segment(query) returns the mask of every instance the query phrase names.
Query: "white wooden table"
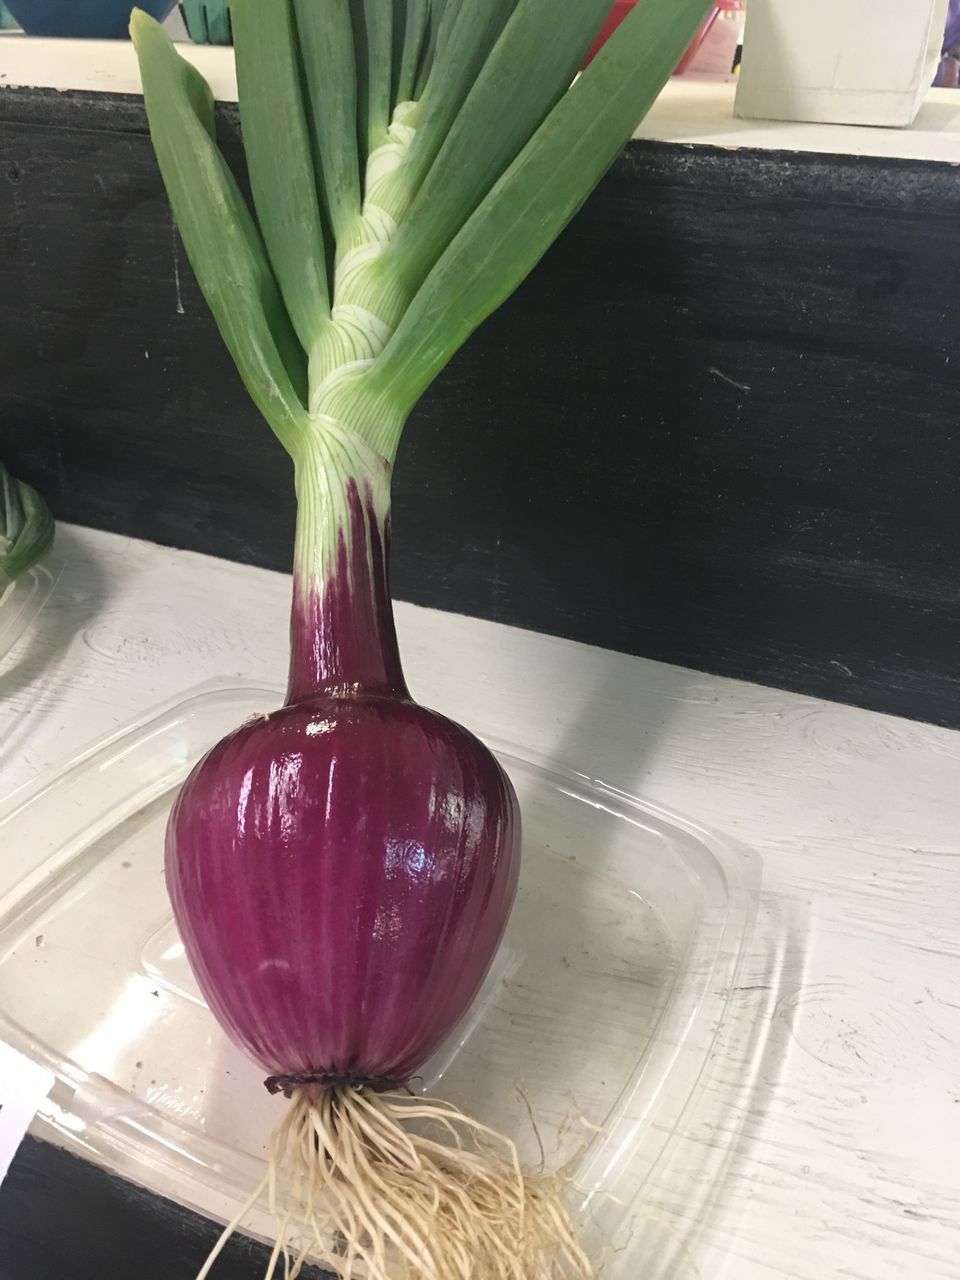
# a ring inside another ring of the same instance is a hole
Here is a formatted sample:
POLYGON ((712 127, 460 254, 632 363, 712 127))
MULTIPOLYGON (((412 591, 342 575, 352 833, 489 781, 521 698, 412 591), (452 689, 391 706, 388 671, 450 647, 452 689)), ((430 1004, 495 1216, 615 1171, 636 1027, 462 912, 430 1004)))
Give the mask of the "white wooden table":
MULTIPOLYGON (((701 674, 485 622, 399 605, 398 626, 410 686, 418 697, 480 731, 488 730, 688 814, 757 848, 764 860, 764 888, 756 936, 700 1101, 655 1181, 646 1224, 658 1261, 649 1274, 683 1280, 857 1277, 866 1280, 957 1280, 960 1275, 960 734, 701 674)), ((107 534, 69 527, 60 530, 58 552, 66 566, 59 588, 28 636, 0 664, 0 774, 4 793, 151 706, 213 676, 280 681, 285 668, 288 578, 107 534)))

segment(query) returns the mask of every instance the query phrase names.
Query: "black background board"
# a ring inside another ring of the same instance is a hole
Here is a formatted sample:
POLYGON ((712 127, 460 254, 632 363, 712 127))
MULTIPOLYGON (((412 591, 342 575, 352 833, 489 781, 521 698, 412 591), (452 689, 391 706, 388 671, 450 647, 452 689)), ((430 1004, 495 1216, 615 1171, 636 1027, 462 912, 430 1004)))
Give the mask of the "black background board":
MULTIPOLYGON (((221 1225, 141 1188, 55 1146, 28 1136, 18 1153, 13 1166, 0 1191, 0 1280, 193 1280, 220 1234, 221 1225)), ((211 1280, 262 1280, 269 1257, 269 1249, 243 1236, 233 1236, 217 1263, 211 1280)), ((302 1280, 334 1280, 330 1273, 309 1267, 302 1272, 302 1280)))
MULTIPOLYGON (((950 165, 634 142, 527 284, 471 340, 413 413, 397 464, 394 522, 394 591, 398 597, 692 667, 954 726, 960 725, 960 537, 958 400, 960 325, 956 303, 960 180, 950 165)), ((45 490, 58 517, 283 570, 290 566, 294 503, 288 461, 250 404, 205 308, 172 225, 137 99, 10 89, 0 92, 0 455, 45 490)), ((242 170, 235 107, 220 108, 220 128, 231 163, 242 170)))

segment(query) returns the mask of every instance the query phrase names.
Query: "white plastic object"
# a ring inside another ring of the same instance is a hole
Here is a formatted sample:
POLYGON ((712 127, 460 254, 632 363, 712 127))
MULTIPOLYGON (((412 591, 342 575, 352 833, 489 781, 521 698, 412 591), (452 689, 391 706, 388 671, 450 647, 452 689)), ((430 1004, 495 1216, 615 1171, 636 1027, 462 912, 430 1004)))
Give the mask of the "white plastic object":
POLYGON ((899 127, 912 124, 936 73, 944 32, 948 0, 749 0, 735 110, 740 117, 899 127))
MULTIPOLYGON (((517 788, 524 816, 524 858, 519 897, 504 941, 475 1006, 414 1087, 444 1097, 516 1139, 526 1160, 540 1158, 531 1113, 551 1164, 578 1155, 572 1171, 597 1242, 621 1248, 605 1275, 636 1280, 631 1223, 645 1185, 690 1104, 721 1027, 755 914, 759 861, 685 820, 585 776, 564 771, 520 748, 490 741, 517 788)), ((225 1220, 261 1178, 266 1139, 285 1103, 266 1094, 259 1071, 225 1037, 197 992, 171 917, 163 882, 162 829, 176 788, 201 753, 242 720, 278 705, 279 690, 210 685, 109 738, 0 804, 0 1039, 54 1073, 57 1080, 34 1125, 35 1134, 59 1142, 156 1191, 225 1220)), ((261 1208, 245 1224, 252 1234, 268 1236, 271 1224, 261 1208)))

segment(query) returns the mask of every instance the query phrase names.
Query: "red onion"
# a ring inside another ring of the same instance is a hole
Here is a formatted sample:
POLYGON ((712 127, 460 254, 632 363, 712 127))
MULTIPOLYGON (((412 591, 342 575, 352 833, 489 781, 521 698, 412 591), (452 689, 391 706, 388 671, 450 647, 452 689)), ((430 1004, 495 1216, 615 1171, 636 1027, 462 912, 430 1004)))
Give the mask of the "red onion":
POLYGON ((283 709, 243 726, 214 748, 194 770, 181 792, 167 830, 167 882, 186 951, 207 1002, 234 1040, 266 1069, 274 1086, 351 1082, 379 1089, 401 1085, 417 1073, 465 1012, 481 984, 504 931, 518 880, 521 820, 512 787, 491 752, 464 728, 410 700, 401 671, 388 586, 387 560, 389 525, 382 506, 388 479, 382 463, 379 475, 348 482, 346 525, 336 532, 336 568, 322 581, 301 558, 295 584, 289 693, 283 709))
POLYGON ((520 815, 512 785, 487 747, 460 725, 413 702, 403 679, 388 589, 390 465, 357 440, 340 434, 338 465, 325 450, 306 454, 297 462, 298 518, 288 695, 283 708, 246 723, 212 749, 190 774, 176 801, 167 828, 165 876, 190 965, 212 1010, 233 1040, 266 1069, 268 1090, 286 1094, 294 1103, 273 1137, 267 1176, 219 1240, 199 1278, 205 1277, 227 1238, 262 1191, 276 1204, 277 1169, 286 1163, 293 1171, 268 1277, 284 1252, 294 1277, 308 1251, 347 1277, 360 1261, 374 1280, 405 1276, 435 1280, 592 1274, 559 1197, 564 1181, 524 1174, 512 1143, 441 1102, 400 1093, 460 1020, 477 993, 503 934, 516 892, 520 859, 520 815), (427 1120, 423 1134, 408 1126, 427 1120))

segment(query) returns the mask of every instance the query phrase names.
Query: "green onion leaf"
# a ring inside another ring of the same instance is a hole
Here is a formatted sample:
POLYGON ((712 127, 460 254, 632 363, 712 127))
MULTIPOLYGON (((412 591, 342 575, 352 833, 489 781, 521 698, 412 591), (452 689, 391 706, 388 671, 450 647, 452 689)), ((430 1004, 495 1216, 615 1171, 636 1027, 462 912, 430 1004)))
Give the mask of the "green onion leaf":
MULTIPOLYGON (((359 82, 359 127, 360 141, 367 156, 386 141, 392 106, 393 61, 392 57, 393 35, 393 0, 352 0, 358 78, 359 82)), ((339 74, 336 68, 328 68, 328 74, 339 74)))
POLYGON ((416 72, 412 97, 413 101, 419 101, 422 97, 433 67, 438 46, 440 29, 446 7, 445 0, 428 0, 429 6, 428 21, 416 72))
POLYGON ((301 91, 301 77, 290 0, 232 0, 231 9, 244 148, 257 217, 273 270, 294 328, 305 351, 312 350, 329 316, 327 273, 320 208, 314 176, 311 144, 301 91))
POLYGON ((411 194, 417 189, 435 159, 454 120, 518 0, 462 0, 459 4, 447 3, 438 30, 438 45, 432 70, 423 93, 423 105, 416 133, 406 162, 401 171, 411 194))
POLYGON ((339 248, 347 243, 361 208, 361 182, 358 149, 356 56, 349 0, 294 0, 303 66, 309 101, 316 174, 322 178, 323 197, 339 248))
POLYGON ((224 339, 250 395, 285 447, 294 453, 306 429, 306 361, 293 330, 259 232, 234 179, 215 144, 213 96, 203 77, 177 54, 160 24, 140 10, 134 10, 129 27, 139 60, 151 136, 168 193, 190 262, 224 339))
POLYGON ((390 249, 377 267, 384 273, 395 269, 411 291, 417 288, 452 238, 571 84, 609 10, 609 0, 580 0, 575 21, 569 13, 569 0, 520 0, 467 97, 435 161, 401 223, 390 249))
POLYGON ((394 449, 403 420, 428 385, 477 326, 515 290, 578 209, 615 158, 677 64, 707 7, 705 0, 645 0, 629 14, 580 79, 572 86, 447 248, 406 311, 387 346, 367 376, 363 400, 393 407, 392 423, 386 418, 377 445, 386 454, 394 449))
POLYGON ((0 588, 4 587, 35 565, 48 553, 54 540, 54 520, 46 504, 34 488, 24 482, 16 479, 0 463, 0 588))
POLYGON ((395 28, 396 35, 394 61, 396 73, 395 104, 412 100, 414 95, 418 70, 423 55, 430 22, 430 0, 405 0, 405 5, 396 4, 397 22, 395 28), (403 26, 401 31, 399 18, 402 14, 403 26))

